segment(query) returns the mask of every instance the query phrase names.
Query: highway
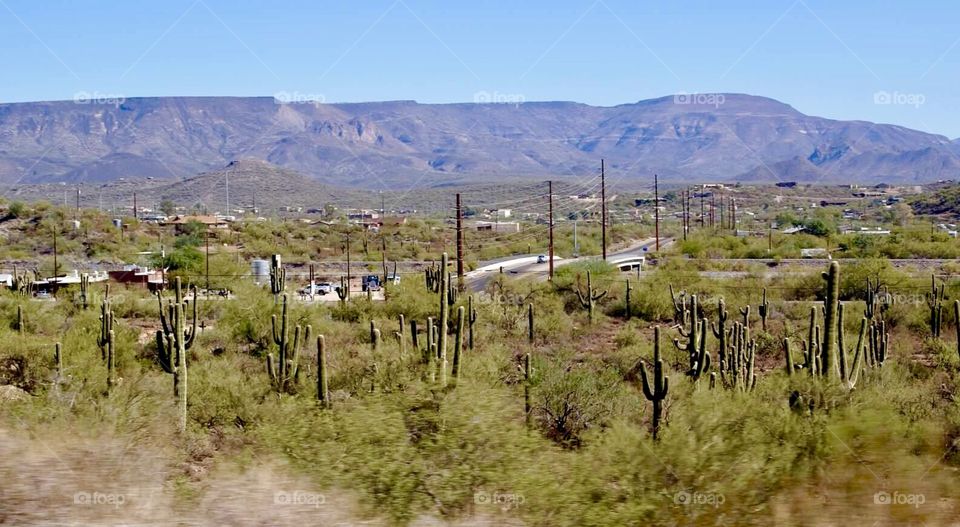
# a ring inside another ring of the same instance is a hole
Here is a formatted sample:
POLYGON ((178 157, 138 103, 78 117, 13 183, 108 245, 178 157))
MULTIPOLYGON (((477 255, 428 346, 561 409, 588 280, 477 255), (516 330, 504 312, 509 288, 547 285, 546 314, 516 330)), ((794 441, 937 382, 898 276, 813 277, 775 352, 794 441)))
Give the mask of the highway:
MULTIPOLYGON (((488 283, 500 273, 502 268, 503 273, 515 276, 525 275, 545 279, 549 270, 548 262, 538 263, 539 254, 530 254, 483 262, 476 270, 466 273, 466 284, 472 291, 481 291, 485 289, 488 283)), ((648 238, 634 243, 627 247, 614 252, 608 252, 607 261, 614 264, 621 261, 644 256, 653 251, 657 240, 653 238, 648 238)), ((570 258, 563 258, 554 254, 554 264, 555 268, 572 263, 600 259, 599 255, 570 258)), ((661 251, 673 241, 670 239, 661 239, 661 251)))

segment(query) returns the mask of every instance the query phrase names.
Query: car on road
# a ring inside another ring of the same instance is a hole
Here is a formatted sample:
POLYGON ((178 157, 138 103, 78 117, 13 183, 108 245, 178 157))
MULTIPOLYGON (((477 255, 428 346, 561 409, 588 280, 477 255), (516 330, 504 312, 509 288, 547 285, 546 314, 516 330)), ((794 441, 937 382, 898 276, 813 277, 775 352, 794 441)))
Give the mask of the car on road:
POLYGON ((323 282, 319 283, 308 285, 300 290, 300 294, 305 296, 310 295, 320 295, 322 296, 332 292, 333 290, 333 285, 328 282, 323 282))
POLYGON ((537 262, 538 264, 542 264, 547 263, 547 256, 542 254, 537 257, 537 262))

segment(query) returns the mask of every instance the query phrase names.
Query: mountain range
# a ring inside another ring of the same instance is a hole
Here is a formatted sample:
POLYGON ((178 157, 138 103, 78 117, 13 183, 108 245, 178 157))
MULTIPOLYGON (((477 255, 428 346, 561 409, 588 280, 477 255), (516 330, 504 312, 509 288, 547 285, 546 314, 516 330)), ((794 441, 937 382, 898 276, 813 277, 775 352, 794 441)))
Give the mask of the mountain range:
POLYGON ((7 185, 50 183, 105 183, 141 179, 183 180, 204 172, 219 170, 239 159, 257 159, 332 186, 374 189, 444 186, 519 178, 595 177, 603 158, 609 174, 624 182, 646 182, 656 172, 664 182, 771 182, 776 181, 913 184, 954 178, 960 169, 960 144, 945 137, 894 125, 835 120, 805 115, 788 105, 769 98, 738 94, 708 96, 671 96, 603 108, 572 102, 527 102, 512 104, 421 104, 410 101, 330 104, 281 102, 271 97, 168 97, 0 104, 0 183, 7 185))

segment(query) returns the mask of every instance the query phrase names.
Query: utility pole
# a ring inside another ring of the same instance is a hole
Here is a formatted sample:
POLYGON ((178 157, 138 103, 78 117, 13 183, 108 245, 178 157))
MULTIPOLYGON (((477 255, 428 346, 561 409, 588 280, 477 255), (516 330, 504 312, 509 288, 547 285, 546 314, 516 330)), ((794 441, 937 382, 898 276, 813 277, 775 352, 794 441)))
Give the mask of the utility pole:
POLYGON ((683 240, 686 241, 687 237, 687 213, 686 208, 687 202, 685 192, 686 194, 686 189, 681 189, 680 193, 681 209, 682 231, 683 236, 683 240))
POLYGON ((736 236, 737 225, 736 220, 736 202, 734 198, 731 198, 730 203, 731 225, 733 231, 736 236))
POLYGON ((554 274, 554 226, 553 203, 552 180, 548 182, 549 219, 549 239, 548 262, 548 275, 550 280, 552 281, 554 274))
POLYGON ((716 225, 717 201, 717 193, 710 190, 710 228, 712 229, 716 225))
POLYGON ((56 226, 52 227, 53 239, 53 255, 54 259, 53 268, 53 282, 52 293, 54 297, 56 297, 58 282, 57 278, 58 274, 58 254, 57 237, 56 226))
POLYGON ((137 198, 136 192, 134 192, 133 195, 133 215, 135 220, 138 219, 138 215, 137 198))
POLYGON ((350 243, 350 236, 351 235, 347 234, 346 241, 346 254, 347 258, 346 281, 346 298, 348 301, 350 296, 351 280, 351 274, 350 243))
POLYGON ((230 208, 229 185, 229 169, 225 173, 225 189, 226 207, 225 214, 230 216, 230 208))
POLYGON ((604 160, 601 158, 601 204, 602 226, 602 257, 605 262, 607 258, 607 240, 606 236, 607 222, 607 217, 605 193, 605 167, 604 160))
POLYGON ((574 220, 573 235, 574 253, 573 257, 579 257, 579 248, 577 234, 577 226, 578 220, 575 216, 574 220))
POLYGON ((659 211, 658 183, 658 176, 656 173, 654 176, 654 185, 655 197, 654 201, 655 215, 655 249, 658 253, 660 249, 660 243, 659 226, 660 222, 659 211))
POLYGON ((462 208, 461 193, 456 193, 456 239, 458 288, 461 292, 465 289, 464 276, 464 243, 462 227, 462 208))
POLYGON ((705 228, 705 200, 704 196, 705 192, 703 188, 701 188, 700 195, 700 221, 701 229, 705 228))
POLYGON ((80 206, 80 199, 81 191, 79 185, 76 189, 76 209, 78 218, 76 219, 79 219, 80 206))
POLYGON ((209 296, 210 286, 210 279, 209 242, 210 232, 208 227, 205 232, 205 255, 206 277, 206 287, 207 293, 209 296))
POLYGON ((719 214, 720 224, 720 230, 724 230, 726 227, 725 221, 724 204, 724 197, 721 193, 720 200, 719 214))

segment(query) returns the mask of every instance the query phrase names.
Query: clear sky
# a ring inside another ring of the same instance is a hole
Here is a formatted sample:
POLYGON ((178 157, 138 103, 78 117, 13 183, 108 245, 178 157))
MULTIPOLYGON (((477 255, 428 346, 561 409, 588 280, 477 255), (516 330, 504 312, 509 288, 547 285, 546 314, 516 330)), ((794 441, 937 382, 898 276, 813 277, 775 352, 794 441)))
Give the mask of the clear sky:
POLYGON ((681 1, 597 0, 430 1, 424 0, 285 1, 197 0, 132 1, 56 0, 0 0, 0 102, 70 99, 79 93, 94 97, 182 95, 276 95, 333 102, 411 99, 423 102, 473 102, 481 93, 495 100, 570 100, 597 105, 613 105, 677 93, 743 92, 776 98, 812 115, 897 124, 959 138, 960 68, 960 2, 944 0, 703 0, 681 1))

